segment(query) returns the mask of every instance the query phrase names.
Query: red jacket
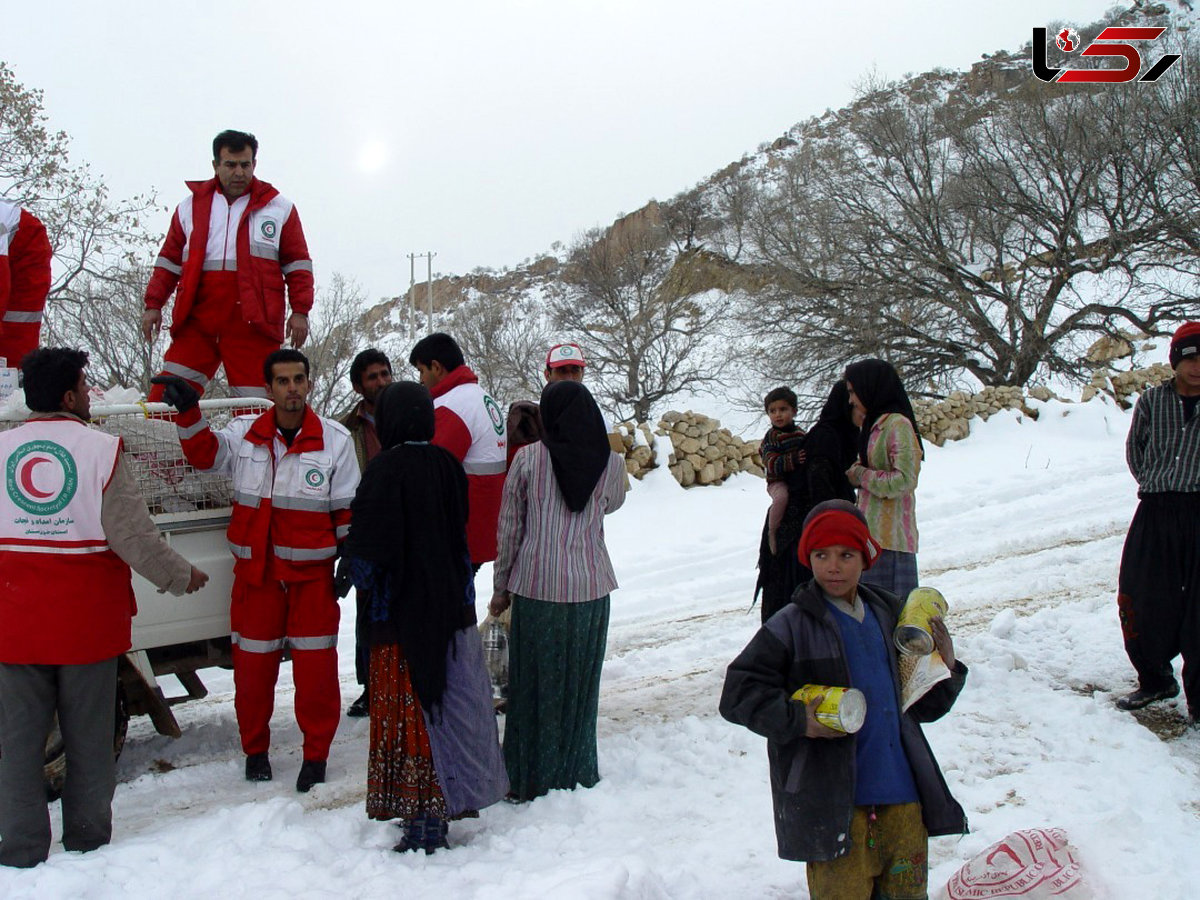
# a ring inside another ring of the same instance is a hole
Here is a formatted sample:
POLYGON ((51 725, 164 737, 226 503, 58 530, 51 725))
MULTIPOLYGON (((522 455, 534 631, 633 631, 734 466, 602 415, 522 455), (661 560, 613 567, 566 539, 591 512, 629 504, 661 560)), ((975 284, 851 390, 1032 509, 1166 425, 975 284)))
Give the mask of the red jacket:
MULTIPOLYGON (((52 250, 44 225, 30 212, 0 199, 0 318, 6 325, 24 323, 40 327, 42 312, 51 283, 51 268, 52 250)), ((11 359, 6 362, 11 367, 19 366, 20 359, 11 359)))
MULTIPOLYGON (((286 309, 284 299, 285 282, 293 312, 307 315, 313 305, 314 287, 312 265, 299 217, 294 205, 269 184, 254 178, 250 183, 248 207, 237 226, 236 247, 238 294, 246 320, 264 335, 283 342, 286 309)), ((177 207, 144 297, 146 309, 162 309, 178 285, 170 327, 173 337, 188 318, 195 304, 204 300, 197 295, 205 263, 213 198, 220 186, 215 178, 202 182, 186 182, 193 193, 177 207)))
POLYGON ((497 554, 497 525, 506 469, 506 418, 496 401, 483 391, 475 374, 464 364, 450 372, 431 390, 435 409, 435 431, 432 443, 448 450, 461 462, 467 475, 469 511, 467 526, 468 545, 472 563, 479 564, 494 560, 497 554))
POLYGON ((240 415, 219 431, 213 432, 197 407, 177 415, 176 422, 183 451, 189 462, 198 469, 219 471, 231 475, 234 498, 227 539, 235 559, 235 575, 257 585, 269 578, 287 581, 301 581, 332 577, 337 547, 349 531, 350 508, 359 480, 359 471, 351 436, 338 422, 320 417, 307 406, 300 430, 289 448, 278 434, 274 408, 259 415, 240 415))

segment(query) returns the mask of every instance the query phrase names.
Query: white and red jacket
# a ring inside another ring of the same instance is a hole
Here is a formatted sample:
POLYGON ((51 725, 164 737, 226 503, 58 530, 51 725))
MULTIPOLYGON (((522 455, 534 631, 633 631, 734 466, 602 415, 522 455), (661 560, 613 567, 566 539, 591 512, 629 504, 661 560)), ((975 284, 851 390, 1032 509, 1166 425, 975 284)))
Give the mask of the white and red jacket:
POLYGON ((257 585, 268 578, 291 582, 331 577, 338 546, 348 533, 351 505, 360 477, 352 439, 342 424, 320 417, 306 406, 301 428, 289 448, 277 431, 274 408, 262 414, 238 416, 223 429, 213 432, 197 407, 177 415, 176 422, 184 454, 194 467, 231 475, 234 498, 227 539, 235 560, 235 575, 257 585))
POLYGON ((497 523, 503 491, 507 454, 506 417, 495 400, 484 392, 472 370, 463 364, 450 372, 431 390, 435 409, 435 431, 432 443, 448 450, 461 462, 467 476, 469 510, 467 528, 468 545, 472 563, 479 564, 494 560, 497 554, 497 523))
POLYGON ((205 299, 198 295, 203 271, 237 271, 238 295, 246 321, 264 334, 283 342, 286 313, 284 298, 285 283, 293 312, 307 315, 313 306, 314 288, 312 265, 298 213, 293 204, 268 183, 253 178, 247 193, 231 202, 220 192, 217 178, 202 182, 186 182, 192 193, 177 207, 144 297, 146 309, 162 309, 178 286, 170 327, 173 337, 188 318, 194 306, 205 299))
POLYGON ((117 656, 131 647, 131 620, 136 611, 129 566, 109 547, 101 522, 103 497, 117 465, 121 446, 120 438, 91 429, 74 417, 37 419, 0 434, 0 473, 4 473, 5 489, 0 494, 0 660, 5 663, 56 665, 88 664, 117 656))
POLYGON ((43 224, 29 212, 8 201, 0 200, 0 324, 0 356, 7 356, 7 366, 18 367, 22 356, 38 346, 44 305, 51 283, 52 249, 43 224))

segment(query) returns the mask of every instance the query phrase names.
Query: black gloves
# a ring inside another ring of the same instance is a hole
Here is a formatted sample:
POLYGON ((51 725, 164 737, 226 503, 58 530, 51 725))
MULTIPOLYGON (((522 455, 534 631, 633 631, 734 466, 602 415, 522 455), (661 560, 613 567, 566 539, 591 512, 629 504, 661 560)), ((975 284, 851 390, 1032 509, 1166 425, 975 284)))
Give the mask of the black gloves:
POLYGON ((152 377, 151 384, 164 385, 163 400, 180 412, 185 412, 198 406, 200 395, 189 383, 179 376, 165 375, 152 377))

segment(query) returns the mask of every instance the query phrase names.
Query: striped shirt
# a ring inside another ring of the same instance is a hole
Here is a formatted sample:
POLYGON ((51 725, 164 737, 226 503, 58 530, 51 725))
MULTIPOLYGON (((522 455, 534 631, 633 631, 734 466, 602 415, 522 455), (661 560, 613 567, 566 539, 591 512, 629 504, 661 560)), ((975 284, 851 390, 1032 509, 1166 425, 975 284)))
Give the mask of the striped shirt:
POLYGON ((494 566, 494 589, 544 601, 571 603, 591 601, 607 595, 618 586, 604 540, 603 516, 619 508, 625 501, 625 466, 622 457, 613 453, 585 508, 576 514, 569 510, 557 484, 548 450, 540 441, 521 448, 514 457, 505 482, 498 524, 498 553, 494 566))
POLYGON ((1147 389, 1140 397, 1135 407, 1132 424, 1126 442, 1126 458, 1128 466, 1139 486, 1139 495, 1168 492, 1200 492, 1200 409, 1194 409, 1190 417, 1185 419, 1184 401, 1175 390, 1173 381, 1147 389))
POLYGON ((858 505, 865 515, 871 533, 885 550, 912 553, 918 552, 915 496, 921 464, 921 449, 911 422, 901 414, 888 413, 881 416, 874 424, 868 442, 866 468, 856 462, 851 468, 859 482, 858 505))

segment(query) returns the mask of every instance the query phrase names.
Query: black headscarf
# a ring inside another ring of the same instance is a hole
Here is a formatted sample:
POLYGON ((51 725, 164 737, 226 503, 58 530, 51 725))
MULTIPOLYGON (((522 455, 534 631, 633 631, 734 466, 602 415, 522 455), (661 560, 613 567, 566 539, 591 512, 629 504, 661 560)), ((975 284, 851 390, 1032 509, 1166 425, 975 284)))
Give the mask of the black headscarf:
POLYGON ((447 450, 427 443, 434 433, 434 409, 428 390, 415 382, 396 382, 383 389, 376 401, 376 425, 383 451, 368 465, 353 502, 351 526, 344 550, 348 556, 375 564, 387 573, 384 598, 372 598, 371 642, 401 644, 417 697, 427 711, 440 704, 445 688, 447 654, 456 631, 465 625, 473 613, 470 570, 465 531, 468 507, 466 478, 460 463, 447 450))
POLYGON ((608 464, 611 451, 609 446, 602 415, 590 392, 579 382, 561 381, 548 384, 541 394, 540 407, 543 429, 542 441, 549 452, 556 480, 568 508, 574 513, 584 509, 608 464))
POLYGON ((923 455, 923 447, 911 403, 898 373, 890 363, 880 359, 866 359, 847 366, 844 376, 865 408, 866 414, 858 439, 858 455, 861 463, 867 466, 867 448, 870 434, 875 422, 883 415, 891 413, 901 414, 910 420, 920 448, 923 455))
POLYGON ((853 463, 857 453, 859 430, 852 421, 847 383, 843 379, 835 382, 816 422, 809 431, 806 443, 806 452, 808 459, 820 456, 830 459, 844 472, 853 463))

